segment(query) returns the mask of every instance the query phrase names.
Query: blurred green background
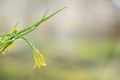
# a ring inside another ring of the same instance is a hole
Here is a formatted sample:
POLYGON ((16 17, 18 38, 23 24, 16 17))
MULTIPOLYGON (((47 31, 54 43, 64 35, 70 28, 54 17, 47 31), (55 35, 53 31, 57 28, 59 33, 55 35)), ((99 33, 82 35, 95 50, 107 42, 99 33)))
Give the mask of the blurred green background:
POLYGON ((17 40, 15 43, 17 44, 10 50, 8 50, 6 55, 0 55, 0 80, 120 80, 120 38, 119 40, 120 32, 120 0, 58 0, 4 0, 0 0, 0 33, 4 33, 8 32, 11 27, 17 22, 20 23, 18 28, 21 29, 39 20, 44 13, 48 8, 50 9, 49 14, 56 10, 63 7, 67 6, 68 8, 45 23, 43 24, 37 29, 32 32, 26 36, 41 52, 44 56, 47 66, 46 68, 33 70, 34 63, 32 50, 21 40, 17 40))

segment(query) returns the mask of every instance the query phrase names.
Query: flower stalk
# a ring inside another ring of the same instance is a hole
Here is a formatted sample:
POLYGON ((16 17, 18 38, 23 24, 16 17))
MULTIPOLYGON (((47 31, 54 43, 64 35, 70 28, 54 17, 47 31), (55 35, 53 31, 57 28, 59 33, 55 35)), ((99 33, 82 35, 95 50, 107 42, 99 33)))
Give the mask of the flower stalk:
POLYGON ((21 38, 30 46, 33 51, 34 55, 34 61, 35 65, 34 63, 34 70, 37 66, 39 68, 47 66, 46 65, 44 59, 42 55, 38 49, 29 41, 24 37, 21 38))
POLYGON ((31 42, 26 39, 25 36, 26 35, 34 30, 38 27, 40 27, 38 26, 54 16, 55 15, 57 14, 66 8, 65 6, 64 8, 62 8, 47 16, 48 10, 47 10, 41 19, 37 22, 31 25, 26 27, 26 28, 23 29, 18 31, 17 26, 18 26, 18 22, 14 25, 12 29, 6 34, 0 34, 0 54, 4 54, 7 52, 5 51, 9 49, 14 45, 14 41, 18 39, 23 39, 31 48, 34 54, 34 61, 35 63, 34 68, 38 67, 39 68, 45 67, 46 65, 43 57, 39 50, 32 44, 31 43, 31 42))

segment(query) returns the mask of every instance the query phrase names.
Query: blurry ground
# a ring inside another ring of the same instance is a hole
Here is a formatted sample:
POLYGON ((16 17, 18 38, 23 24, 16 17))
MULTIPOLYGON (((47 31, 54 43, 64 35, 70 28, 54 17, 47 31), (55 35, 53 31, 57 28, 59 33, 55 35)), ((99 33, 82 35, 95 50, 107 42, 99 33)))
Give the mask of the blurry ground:
POLYGON ((21 40, 16 41, 16 45, 12 49, 8 51, 6 55, 0 55, 0 80, 120 80, 120 41, 119 37, 120 33, 120 22, 119 24, 120 18, 119 14, 120 12, 120 4, 119 0, 73 0, 75 1, 67 0, 62 0, 58 1, 54 0, 20 0, 22 1, 14 0, 0 0, 0 33, 5 33, 18 21, 20 22, 19 29, 29 25, 40 19, 43 13, 50 7, 50 13, 62 7, 67 6, 68 8, 50 20, 43 24, 38 29, 27 35, 27 37, 41 52, 44 56, 47 64, 47 67, 43 69, 39 69, 33 70, 34 63, 33 60, 33 54, 31 49, 21 40))

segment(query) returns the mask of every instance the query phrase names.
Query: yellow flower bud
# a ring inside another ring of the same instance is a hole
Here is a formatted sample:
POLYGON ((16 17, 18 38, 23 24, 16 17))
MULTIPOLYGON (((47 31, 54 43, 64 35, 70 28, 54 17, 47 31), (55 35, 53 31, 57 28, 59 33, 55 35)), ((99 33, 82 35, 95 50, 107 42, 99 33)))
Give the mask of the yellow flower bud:
POLYGON ((14 42, 10 44, 2 53, 3 55, 7 54, 4 52, 7 52, 5 51, 10 49, 15 45, 14 42))
POLYGON ((46 65, 43 57, 39 51, 36 52, 38 53, 34 53, 34 63, 35 61, 34 70, 37 66, 39 68, 47 66, 46 65))

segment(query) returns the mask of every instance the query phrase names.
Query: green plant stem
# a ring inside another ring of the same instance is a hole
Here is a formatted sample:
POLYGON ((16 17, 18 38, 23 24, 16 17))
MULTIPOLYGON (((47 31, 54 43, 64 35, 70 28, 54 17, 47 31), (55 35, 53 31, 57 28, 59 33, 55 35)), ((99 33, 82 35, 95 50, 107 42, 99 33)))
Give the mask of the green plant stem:
POLYGON ((37 50, 35 46, 29 41, 24 37, 20 37, 32 48, 32 50, 36 52, 37 50))
POLYGON ((65 8, 62 8, 53 13, 46 17, 46 15, 48 11, 44 12, 46 13, 44 14, 42 19, 36 23, 30 26, 29 26, 26 28, 22 30, 17 33, 16 38, 17 39, 27 34, 35 29, 41 24, 55 15, 63 10, 67 8, 68 7, 63 7, 65 8))

